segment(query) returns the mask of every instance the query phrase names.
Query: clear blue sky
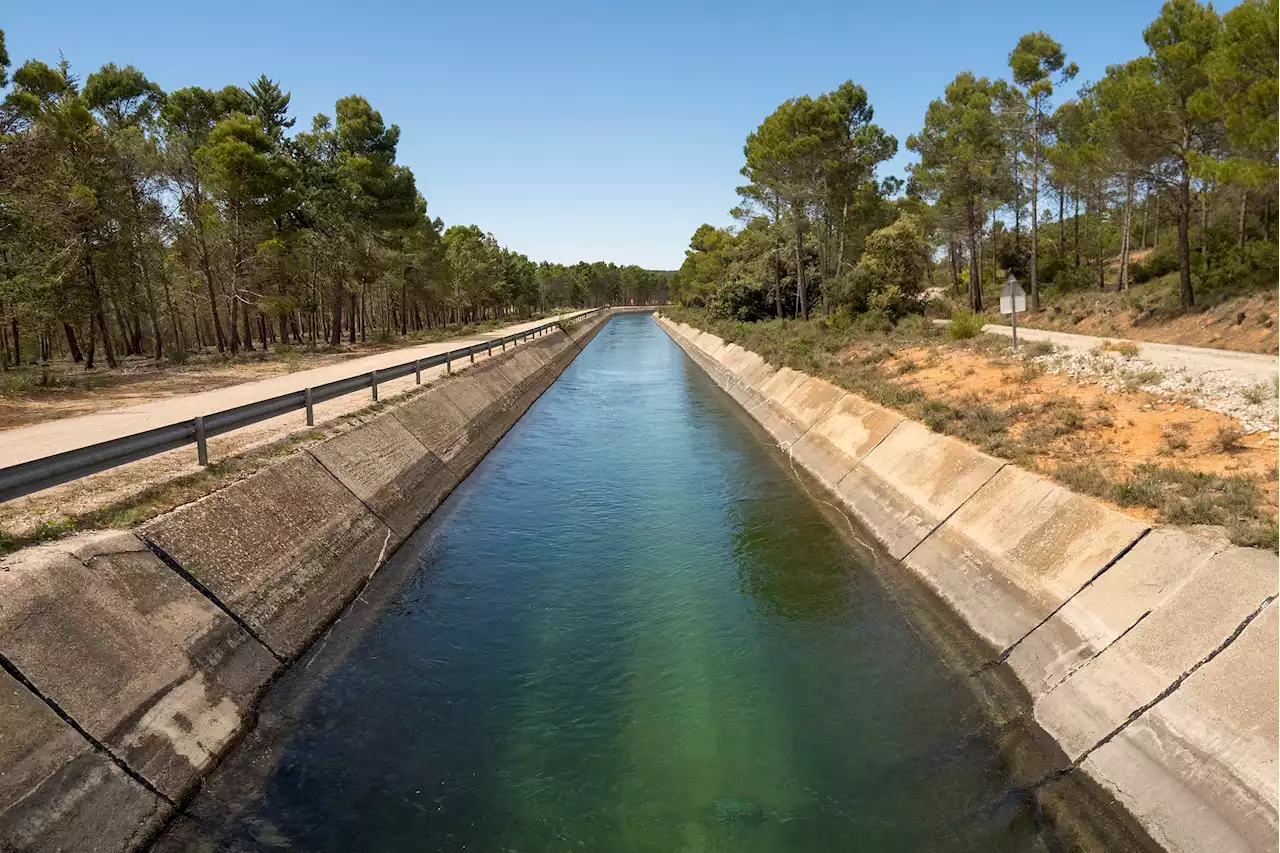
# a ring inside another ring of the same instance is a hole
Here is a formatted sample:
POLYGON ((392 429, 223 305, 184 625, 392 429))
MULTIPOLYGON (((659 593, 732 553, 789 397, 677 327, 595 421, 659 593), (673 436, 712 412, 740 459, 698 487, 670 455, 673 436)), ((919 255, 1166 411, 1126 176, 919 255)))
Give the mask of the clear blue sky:
MULTIPOLYGON (((360 93, 402 130, 399 160, 413 168, 431 214, 450 224, 477 224, 537 261, 606 260, 668 270, 679 266, 690 234, 700 223, 728 224, 746 135, 781 101, 803 93, 818 94, 849 78, 867 88, 878 122, 900 140, 919 129, 927 105, 961 69, 991 76, 1007 74, 1007 55, 1022 33, 1041 28, 1059 40, 1081 68, 1080 81, 1099 77, 1107 65, 1143 53, 1141 31, 1160 10, 1157 0, 898 2, 607 2, 317 2, 124 3, 10 2, 1 21, 15 65, 30 57, 55 62, 60 50, 82 76, 108 61, 135 64, 165 89, 247 83, 264 72, 291 91, 299 128, 345 94, 360 93)), ((902 151, 887 172, 902 175, 909 155, 902 151)))

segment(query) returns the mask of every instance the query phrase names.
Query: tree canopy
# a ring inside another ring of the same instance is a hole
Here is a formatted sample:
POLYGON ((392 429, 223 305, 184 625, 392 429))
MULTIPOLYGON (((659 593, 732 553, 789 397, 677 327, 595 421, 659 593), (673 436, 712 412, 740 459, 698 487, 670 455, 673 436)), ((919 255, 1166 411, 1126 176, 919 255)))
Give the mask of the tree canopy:
POLYGON ((133 65, 107 64, 80 80, 66 60, 50 65, 33 58, 13 69, 0 36, 0 367, 63 356, 92 367, 101 360, 113 366, 122 354, 180 360, 199 349, 234 352, 283 345, 393 338, 443 324, 496 319, 559 307, 662 300, 670 274, 611 264, 539 265, 476 225, 450 226, 430 216, 411 169, 396 160, 402 132, 365 98, 355 93, 335 100, 332 116, 316 115, 306 129, 296 130, 289 91, 264 74, 246 86, 162 88, 133 65))

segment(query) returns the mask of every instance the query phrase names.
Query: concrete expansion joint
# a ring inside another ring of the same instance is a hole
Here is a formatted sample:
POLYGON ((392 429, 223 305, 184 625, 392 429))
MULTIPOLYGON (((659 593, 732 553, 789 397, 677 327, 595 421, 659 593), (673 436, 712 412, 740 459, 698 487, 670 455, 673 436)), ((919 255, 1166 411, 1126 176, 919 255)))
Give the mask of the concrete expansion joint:
POLYGON ((0 669, 12 677, 90 744, 95 751, 105 756, 127 776, 153 795, 170 806, 176 806, 176 802, 160 790, 147 779, 133 769, 104 743, 82 726, 56 701, 44 693, 4 654, 0 653, 0 669))
POLYGON ((1227 637, 1190 667, 1184 671, 1156 696, 1130 713, 1127 718, 1092 746, 1083 752, 1066 767, 1044 778, 1033 787, 1037 787, 1062 777, 1078 769, 1092 754, 1112 741, 1147 712, 1177 691, 1188 678, 1230 647, 1255 620, 1270 606, 1276 601, 1278 595, 1272 594, 1264 598, 1260 604, 1241 621, 1227 637))
POLYGON ((348 488, 333 471, 329 469, 321 459, 312 452, 310 448, 306 448, 303 452, 310 456, 328 476, 332 478, 339 486, 354 498, 375 518, 385 526, 390 527, 389 523, 372 507, 363 499, 348 488))
POLYGON ((1019 645, 1057 615, 1078 596, 1092 585, 1123 558, 1152 531, 1147 526, 1133 540, 1116 554, 1073 593, 1054 608, 1033 627, 1002 651, 998 657, 983 666, 979 671, 1004 663, 1019 645))
MULTIPOLYGON (((904 563, 920 547, 926 543, 939 530, 958 512, 962 509, 989 483, 1003 470, 1012 463, 1003 460, 987 479, 982 482, 973 492, 948 513, 924 536, 899 559, 904 563)), ((984 671, 995 664, 989 662, 969 675, 974 675, 984 671)))
POLYGON ((1155 611, 1147 609, 1132 623, 1101 649, 1082 661, 1071 667, 1067 671, 1041 698, 1042 700, 1071 678, 1076 672, 1088 666, 1098 659, 1101 655, 1121 641, 1149 616, 1155 611))
POLYGON ((277 653, 251 626, 229 607, 211 590, 168 553, 144 531, 136 530, 136 535, 158 559, 176 573, 189 585, 214 605, 279 662, 283 664, 287 662, 286 658, 277 653))

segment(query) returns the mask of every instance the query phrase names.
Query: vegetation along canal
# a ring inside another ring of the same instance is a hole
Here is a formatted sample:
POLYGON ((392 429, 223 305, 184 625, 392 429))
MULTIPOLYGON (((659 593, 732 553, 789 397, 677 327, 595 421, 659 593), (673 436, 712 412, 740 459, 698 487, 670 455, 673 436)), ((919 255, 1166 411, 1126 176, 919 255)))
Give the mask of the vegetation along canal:
POLYGON ((991 730, 964 675, 948 667, 775 451, 647 315, 615 318, 386 568, 345 619, 265 697, 260 723, 157 845, 163 849, 370 851, 468 850, 769 851, 1027 851, 1051 849, 987 734, 991 730))

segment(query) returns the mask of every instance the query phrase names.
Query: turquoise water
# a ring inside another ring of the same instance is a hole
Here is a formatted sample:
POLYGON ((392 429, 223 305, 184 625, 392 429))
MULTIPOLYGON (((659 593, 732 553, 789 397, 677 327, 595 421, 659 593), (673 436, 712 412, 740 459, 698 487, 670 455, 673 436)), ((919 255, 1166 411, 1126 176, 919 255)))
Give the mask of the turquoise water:
POLYGON ((999 761, 982 714, 961 675, 949 671, 805 492, 782 458, 646 315, 614 318, 383 573, 382 606, 340 624, 321 651, 276 686, 264 702, 262 727, 205 789, 168 842, 183 849, 360 851, 1027 851, 1044 849, 1032 813, 999 761))

